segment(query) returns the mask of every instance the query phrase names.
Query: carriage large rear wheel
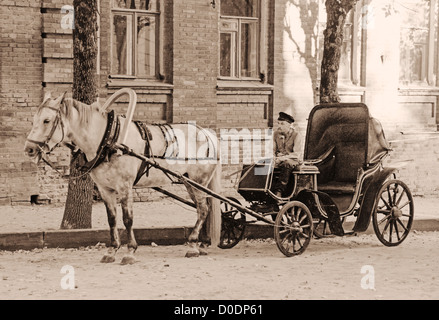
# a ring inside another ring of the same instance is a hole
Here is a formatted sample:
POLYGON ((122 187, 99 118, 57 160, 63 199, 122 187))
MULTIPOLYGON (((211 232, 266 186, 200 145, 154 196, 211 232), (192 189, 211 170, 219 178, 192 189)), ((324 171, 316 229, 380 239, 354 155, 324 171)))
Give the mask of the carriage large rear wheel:
MULTIPOLYGON (((245 231, 246 219, 245 215, 237 209, 228 203, 221 201, 221 212, 222 216, 221 229, 220 242, 218 246, 223 249, 227 249, 231 248, 235 246, 240 242, 243 237, 245 231)), ((241 203, 236 199, 232 197, 228 197, 228 199, 239 204, 241 203)))
POLYGON ((274 235, 276 243, 279 249, 285 256, 289 257, 303 253, 309 244, 313 233, 313 218, 307 206, 299 201, 292 201, 284 205, 277 215, 274 228, 274 235))
POLYGON ((412 194, 406 184, 399 180, 395 179, 390 179, 383 184, 377 196, 377 203, 374 209, 372 218, 373 222, 374 231, 380 242, 387 246, 396 246, 403 242, 409 233, 412 226, 414 215, 414 206, 412 194))

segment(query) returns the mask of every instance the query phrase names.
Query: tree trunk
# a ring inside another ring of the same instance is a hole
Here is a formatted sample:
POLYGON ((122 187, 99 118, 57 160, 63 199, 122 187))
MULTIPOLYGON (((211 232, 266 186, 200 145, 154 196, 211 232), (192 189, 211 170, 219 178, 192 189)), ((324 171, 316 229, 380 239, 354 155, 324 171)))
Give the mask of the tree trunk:
POLYGON ((354 6, 358 0, 326 0, 327 21, 327 25, 324 31, 324 46, 321 69, 320 98, 320 103, 335 103, 340 102, 337 88, 338 78, 338 72, 340 63, 341 49, 343 42, 343 30, 347 14, 354 6))
MULTIPOLYGON (((92 104, 96 99, 97 95, 96 72, 97 44, 97 4, 96 0, 73 0, 75 19, 73 34, 73 98, 87 104, 92 104)), ((78 161, 82 156, 73 157, 72 153, 70 168, 70 177, 67 196, 64 213, 61 225, 61 229, 80 229, 92 227, 91 219, 93 198, 94 183, 89 174, 83 174, 78 169, 78 161)))

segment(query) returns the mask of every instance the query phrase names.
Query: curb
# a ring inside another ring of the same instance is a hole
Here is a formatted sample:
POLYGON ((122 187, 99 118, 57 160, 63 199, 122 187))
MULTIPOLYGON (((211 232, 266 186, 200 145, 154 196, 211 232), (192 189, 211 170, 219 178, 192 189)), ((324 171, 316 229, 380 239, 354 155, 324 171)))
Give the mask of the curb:
MULTIPOLYGON (((17 250, 30 250, 40 248, 77 248, 81 247, 94 246, 100 243, 108 246, 110 243, 109 229, 99 229, 95 230, 83 229, 79 230, 62 230, 46 231, 6 233, 0 234, 0 250, 14 251, 17 250)), ((150 245, 154 243, 158 245, 180 245, 186 243, 188 237, 193 227, 165 227, 163 228, 143 228, 133 229, 138 245, 150 245)), ((273 238, 273 231, 271 225, 248 225, 244 237, 249 239, 264 238, 273 238)), ((124 229, 118 229, 122 245, 127 242, 126 234, 124 229)))
MULTIPOLYGON (((81 230, 67 230, 26 232, 6 233, 0 234, 0 250, 6 250, 10 251, 21 250, 30 250, 38 248, 77 248, 90 246, 94 246, 99 243, 109 245, 109 229, 87 230, 81 230)), ((136 240, 139 245, 150 245, 154 242, 158 245, 180 245, 185 243, 193 227, 165 227, 163 228, 144 228, 134 229, 136 240)), ((263 224, 251 224, 246 227, 244 238, 251 239, 262 239, 273 238, 273 231, 272 226, 263 224)), ((439 231, 439 219, 414 220, 411 231, 439 231)), ((122 244, 126 243, 126 235, 124 229, 119 229, 119 232, 122 244)), ((374 234, 372 224, 363 234, 374 234)), ((349 227, 352 227, 352 223, 345 223, 345 230, 349 230, 349 227)))

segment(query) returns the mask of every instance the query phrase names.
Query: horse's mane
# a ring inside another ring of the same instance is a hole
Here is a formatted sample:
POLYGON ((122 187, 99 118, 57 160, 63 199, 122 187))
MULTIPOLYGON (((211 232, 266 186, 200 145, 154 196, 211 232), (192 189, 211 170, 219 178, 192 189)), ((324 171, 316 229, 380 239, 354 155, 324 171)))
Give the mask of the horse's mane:
POLYGON ((86 104, 76 100, 72 98, 65 98, 64 101, 64 105, 66 106, 65 111, 65 117, 70 118, 72 114, 72 108, 76 109, 79 115, 80 123, 83 124, 87 124, 91 118, 92 113, 94 112, 98 112, 102 114, 103 115, 106 113, 101 111, 98 103, 94 103, 91 105, 86 104))

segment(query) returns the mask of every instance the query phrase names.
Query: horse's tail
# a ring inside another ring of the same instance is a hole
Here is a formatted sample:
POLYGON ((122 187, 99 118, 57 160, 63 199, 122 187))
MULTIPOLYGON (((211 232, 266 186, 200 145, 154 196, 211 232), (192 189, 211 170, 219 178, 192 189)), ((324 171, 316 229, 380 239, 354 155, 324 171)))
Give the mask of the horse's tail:
MULTIPOLYGON (((208 223, 208 228, 210 236, 211 244, 212 246, 216 246, 220 243, 221 223, 221 215, 220 200, 214 197, 209 197, 207 198, 209 210, 209 215, 207 219, 208 223)), ((218 161, 215 167, 215 170, 211 179, 207 187, 212 191, 218 194, 221 194, 221 184, 222 170, 222 166, 220 161, 218 161)))

